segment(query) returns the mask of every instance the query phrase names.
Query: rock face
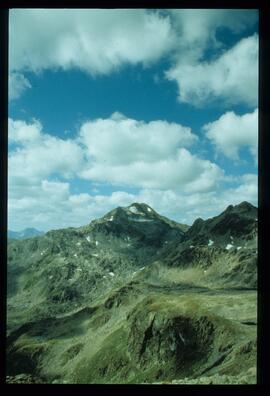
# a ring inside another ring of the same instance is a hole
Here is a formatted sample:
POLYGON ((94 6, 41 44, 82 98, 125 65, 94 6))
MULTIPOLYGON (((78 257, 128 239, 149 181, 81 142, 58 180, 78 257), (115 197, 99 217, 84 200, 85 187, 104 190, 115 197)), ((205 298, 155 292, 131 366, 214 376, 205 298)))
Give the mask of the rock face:
MULTIPOLYGON (((256 321, 257 209, 246 201, 239 205, 229 207, 218 216, 207 220, 197 219, 191 227, 174 222, 160 215, 147 205, 135 203, 125 208, 116 208, 104 216, 83 227, 51 231, 42 236, 30 238, 22 241, 9 241, 8 253, 8 382, 18 381, 52 383, 150 383, 165 381, 172 383, 194 381, 200 383, 209 377, 231 383, 245 383, 243 371, 256 366, 256 321)), ((255 382, 255 374, 248 376, 250 383, 255 382)))
POLYGON ((184 235, 185 226, 172 221, 160 215, 147 205, 135 203, 126 208, 117 208, 110 212, 102 218, 91 223, 93 232, 101 232, 107 235, 112 235, 117 237, 128 238, 128 237, 136 240, 138 247, 142 247, 142 245, 158 248, 162 246, 166 240, 171 240, 184 235))
POLYGON ((227 209, 218 216, 212 218, 205 221, 201 219, 197 219, 187 232, 186 239, 194 243, 208 243, 209 239, 212 239, 221 245, 225 245, 235 243, 234 240, 240 242, 252 240, 257 234, 257 208, 246 202, 242 202, 241 204, 234 206, 230 205, 227 209))
POLYGON ((257 208, 246 202, 234 206, 230 205, 227 209, 218 216, 211 218, 207 220, 197 219, 184 235, 181 242, 170 246, 167 250, 162 253, 162 262, 169 266, 180 267, 184 268, 189 267, 198 267, 205 270, 212 268, 212 281, 215 277, 218 283, 241 287, 247 287, 256 288, 257 282, 257 208))

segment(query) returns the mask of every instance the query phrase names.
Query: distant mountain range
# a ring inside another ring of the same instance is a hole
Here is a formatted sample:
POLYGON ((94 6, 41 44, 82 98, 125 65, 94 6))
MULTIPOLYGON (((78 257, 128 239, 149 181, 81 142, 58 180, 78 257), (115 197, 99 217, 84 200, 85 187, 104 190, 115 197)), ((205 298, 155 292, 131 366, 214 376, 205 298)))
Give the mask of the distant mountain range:
POLYGON ((8 239, 19 239, 17 240, 24 239, 39 236, 44 235, 44 231, 40 231, 34 228, 27 228, 21 231, 16 231, 8 230, 8 239))
POLYGON ((199 218, 190 226, 173 221, 159 214, 146 203, 134 203, 126 207, 119 207, 84 226, 50 231, 43 235, 35 236, 36 230, 21 234, 32 238, 20 240, 10 239, 8 246, 8 277, 7 281, 8 301, 8 366, 9 381, 21 381, 22 373, 29 382, 39 381, 47 383, 151 383, 174 380, 179 383, 253 383, 256 379, 256 311, 257 261, 257 208, 246 201, 238 205, 230 206, 218 216, 205 220, 199 218))

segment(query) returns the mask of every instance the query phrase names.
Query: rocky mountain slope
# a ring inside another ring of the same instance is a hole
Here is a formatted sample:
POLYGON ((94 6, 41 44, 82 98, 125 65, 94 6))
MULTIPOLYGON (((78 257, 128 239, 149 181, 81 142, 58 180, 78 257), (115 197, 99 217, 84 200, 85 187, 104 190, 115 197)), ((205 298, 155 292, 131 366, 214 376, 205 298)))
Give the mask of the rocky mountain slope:
POLYGON ((243 202, 235 206, 230 205, 226 210, 219 215, 207 220, 197 219, 185 234, 181 241, 173 242, 169 249, 161 254, 160 261, 168 267, 174 267, 190 269, 193 268, 199 272, 203 273, 203 283, 213 286, 216 285, 231 287, 248 288, 256 288, 257 284, 257 208, 247 202, 243 202))
POLYGON ((135 203, 126 208, 117 208, 100 218, 83 227, 51 231, 42 236, 19 241, 10 241, 8 251, 8 344, 7 357, 9 382, 20 381, 26 377, 28 382, 63 383, 158 383, 162 382, 177 383, 203 381, 234 383, 255 382, 256 346, 257 209, 244 201, 241 205, 230 206, 218 216, 207 220, 198 219, 189 227, 170 220, 160 215, 147 205, 135 203), (247 377, 244 372, 249 369, 251 374, 247 377))

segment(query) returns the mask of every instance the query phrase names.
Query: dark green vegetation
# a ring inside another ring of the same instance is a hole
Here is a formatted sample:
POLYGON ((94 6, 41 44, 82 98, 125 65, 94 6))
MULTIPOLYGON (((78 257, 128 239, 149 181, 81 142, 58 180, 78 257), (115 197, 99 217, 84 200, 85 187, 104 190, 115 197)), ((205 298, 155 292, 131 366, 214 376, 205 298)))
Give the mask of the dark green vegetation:
POLYGON ((126 208, 118 208, 86 226, 48 232, 44 236, 9 242, 8 277, 8 347, 7 354, 8 382, 85 383, 256 383, 256 341, 257 209, 246 202, 234 207, 230 206, 221 215, 205 221, 199 219, 190 227, 166 219, 144 204, 134 204, 126 208))

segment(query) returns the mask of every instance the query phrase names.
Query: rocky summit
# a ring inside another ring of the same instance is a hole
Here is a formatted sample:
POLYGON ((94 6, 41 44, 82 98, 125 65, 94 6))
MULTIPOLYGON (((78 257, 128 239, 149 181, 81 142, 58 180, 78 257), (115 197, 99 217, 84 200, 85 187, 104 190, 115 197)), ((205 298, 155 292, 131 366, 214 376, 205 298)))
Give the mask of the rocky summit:
POLYGON ((120 383, 129 384, 138 383, 171 384, 256 383, 257 265, 257 208, 246 201, 238 205, 230 206, 219 215, 206 220, 198 219, 190 226, 173 221, 159 214, 151 207, 143 203, 134 203, 127 207, 119 207, 85 226, 50 231, 45 234, 20 240, 10 239, 8 244, 7 347, 7 383, 120 383))

